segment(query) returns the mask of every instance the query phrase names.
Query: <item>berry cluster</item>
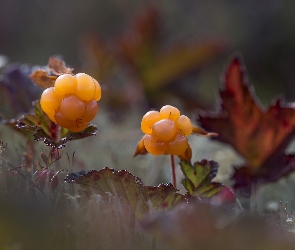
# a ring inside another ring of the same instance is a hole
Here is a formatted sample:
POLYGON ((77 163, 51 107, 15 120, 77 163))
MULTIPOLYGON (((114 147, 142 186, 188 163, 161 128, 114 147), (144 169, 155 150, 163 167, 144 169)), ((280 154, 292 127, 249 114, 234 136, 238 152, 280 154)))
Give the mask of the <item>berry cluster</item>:
POLYGON ((84 130, 88 125, 90 121, 94 119, 98 111, 98 106, 97 102, 101 97, 101 88, 98 82, 90 76, 84 73, 80 73, 75 75, 68 74, 64 74, 58 77, 55 82, 54 87, 47 88, 41 95, 40 103, 43 110, 48 116, 50 120, 57 123, 61 126, 67 128, 73 132, 78 132, 84 130))
POLYGON ((169 105, 161 107, 160 112, 156 111, 150 111, 145 114, 142 119, 141 124, 141 130, 146 134, 144 138, 144 146, 148 152, 154 155, 166 154, 175 155, 179 155, 185 152, 188 147, 188 141, 186 137, 192 133, 193 127, 191 122, 189 118, 184 115, 180 115, 180 111, 176 108, 169 105))

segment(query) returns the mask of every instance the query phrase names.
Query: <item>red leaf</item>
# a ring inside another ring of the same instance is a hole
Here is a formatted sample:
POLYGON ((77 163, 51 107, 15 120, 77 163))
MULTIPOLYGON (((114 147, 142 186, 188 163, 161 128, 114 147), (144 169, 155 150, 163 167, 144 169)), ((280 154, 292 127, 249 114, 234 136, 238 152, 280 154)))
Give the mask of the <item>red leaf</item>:
POLYGON ((246 161, 244 168, 238 169, 233 176, 235 182, 234 187, 247 189, 254 182, 264 182, 275 181, 293 171, 294 157, 284 155, 284 151, 295 133, 295 113, 294 104, 284 104, 278 99, 266 109, 262 108, 261 104, 255 95, 253 87, 248 82, 244 65, 240 57, 235 56, 231 62, 225 74, 224 81, 220 93, 220 109, 214 114, 209 114, 205 112, 200 112, 199 121, 204 129, 217 132, 220 135, 216 139, 232 145, 238 153, 242 155, 246 161))

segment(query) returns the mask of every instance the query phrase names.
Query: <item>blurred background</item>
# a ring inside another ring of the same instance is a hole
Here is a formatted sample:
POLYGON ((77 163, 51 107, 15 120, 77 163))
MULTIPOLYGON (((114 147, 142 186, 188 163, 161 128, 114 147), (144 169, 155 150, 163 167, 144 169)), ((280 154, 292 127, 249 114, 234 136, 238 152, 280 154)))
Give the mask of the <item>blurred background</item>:
MULTIPOLYGON (((5 118, 18 117, 31 108, 31 101, 38 99, 42 90, 33 85, 28 75, 38 68, 45 68, 49 57, 55 55, 65 60, 68 66, 75 69, 74 73, 83 72, 88 73, 99 81, 103 89, 103 97, 99 104, 101 108, 95 123, 100 131, 99 136, 75 142, 69 142, 65 150, 71 155, 75 151, 79 168, 99 169, 105 166, 118 169, 127 169, 144 180, 144 184, 155 184, 170 181, 169 162, 165 157, 140 156, 133 159, 133 153, 137 142, 142 135, 139 126, 142 115, 152 108, 158 109, 168 103, 176 106, 192 119, 196 119, 196 109, 214 109, 221 77, 225 67, 233 54, 239 53, 243 56, 249 75, 249 81, 254 85, 257 95, 265 106, 278 94, 283 93, 288 102, 295 102, 295 18, 294 14, 295 2, 290 0, 265 1, 242 1, 220 0, 216 2, 188 0, 151 1, 119 0, 108 1, 96 0, 79 1, 75 0, 29 0, 25 1, 11 0, 0 0, 0 115, 5 118), (95 144, 95 151, 91 157, 85 152, 93 149, 95 144)), ((228 181, 233 164, 241 163, 241 159, 235 154, 231 148, 204 138, 190 138, 194 153, 194 160, 209 158, 219 162, 222 169, 219 178, 224 182, 228 181)), ((1 138, 5 141, 14 142, 12 136, 3 132, 1 138)), ((19 159, 15 150, 11 156, 19 159)), ((67 162, 60 166, 66 169, 67 162)), ((38 145, 41 149, 43 144, 39 141, 38 145)))
POLYGON ((238 51, 242 53, 253 84, 263 103, 268 103, 277 93, 284 93, 288 101, 294 101, 295 97, 294 85, 295 51, 295 24, 293 12, 295 5, 294 1, 289 0, 267 1, 240 1, 222 0, 214 2, 187 0, 152 1, 116 0, 111 1, 93 0, 82 1, 72 0, 34 0, 24 1, 12 0, 8 1, 0 0, 0 55, 10 63, 17 62, 32 65, 45 65, 50 55, 61 55, 66 62, 78 72, 82 70, 93 74, 110 89, 119 89, 124 91, 131 85, 137 95, 119 97, 113 94, 113 99, 120 103, 129 102, 145 104, 144 98, 148 98, 148 104, 152 106, 163 105, 157 98, 176 97, 190 101, 186 106, 210 106, 214 103, 220 76, 224 67, 232 54, 238 51), (169 93, 155 94, 157 89, 164 90, 168 85, 169 93), (166 77, 160 76, 157 67, 166 71, 166 77), (180 56, 185 50, 189 51, 186 56, 180 56), (192 89, 195 98, 191 98, 192 89), (169 64, 166 68, 162 64, 169 64))

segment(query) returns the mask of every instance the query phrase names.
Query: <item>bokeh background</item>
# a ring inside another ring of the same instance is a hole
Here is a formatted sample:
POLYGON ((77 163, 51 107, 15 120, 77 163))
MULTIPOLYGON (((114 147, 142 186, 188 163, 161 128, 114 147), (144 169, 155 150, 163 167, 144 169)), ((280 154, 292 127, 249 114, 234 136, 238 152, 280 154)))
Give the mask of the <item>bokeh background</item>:
MULTIPOLYGON (((215 92, 211 95, 206 93, 212 91, 218 83, 218 79, 225 64, 234 52, 239 51, 243 54, 251 80, 264 103, 270 100, 276 93, 284 93, 288 101, 293 101, 295 97, 294 85, 295 45, 295 24, 293 12, 295 5, 294 1, 289 0, 267 1, 237 1, 223 0, 212 2, 188 0, 151 1, 117 0, 110 1, 94 0, 81 1, 73 0, 34 0, 24 1, 12 0, 8 1, 0 0, 0 54, 6 56, 10 62, 27 63, 33 65, 45 65, 50 55, 61 55, 69 65, 76 69, 93 70, 94 66, 88 54, 91 46, 97 38, 106 45, 112 53, 116 49, 114 45, 119 38, 126 35, 133 39, 132 34, 128 34, 128 28, 134 24, 134 18, 147 6, 152 6, 158 11, 159 19, 158 25, 160 30, 159 42, 160 46, 158 50, 164 51, 174 43, 205 43, 212 40, 222 43, 225 47, 222 53, 218 53, 210 63, 200 69, 197 75, 191 80, 197 85, 204 102, 213 101, 215 92)), ((115 61, 120 59, 115 57, 115 61)))
MULTIPOLYGON (((139 126, 142 115, 153 107, 157 109, 168 103, 175 105, 195 121, 197 108, 214 110, 221 76, 231 56, 235 53, 239 53, 243 56, 249 75, 249 81, 253 84, 262 104, 267 105, 277 94, 283 94, 288 102, 295 102, 295 19, 294 14, 295 2, 290 0, 266 1, 238 1, 222 0, 213 2, 189 0, 150 1, 120 0, 107 1, 97 0, 78 1, 74 0, 31 0, 27 1, 9 0, 0 0, 0 56, 1 90, 0 95, 1 115, 6 118, 18 117, 29 110, 31 101, 39 98, 41 89, 36 88, 26 77, 35 69, 46 66, 49 57, 55 55, 65 60, 68 66, 75 68, 75 74, 81 71, 91 74, 100 82, 103 88, 103 97, 98 117, 94 122, 101 131, 97 137, 69 143, 65 150, 71 155, 75 150, 78 168, 99 169, 106 166, 118 169, 127 169, 142 178, 145 184, 155 184, 170 181, 169 162, 165 157, 139 156, 133 160, 133 153, 137 142, 142 135, 139 126), (90 158, 90 150, 95 150, 90 158)), ((194 153, 194 160, 208 158, 218 161, 221 165, 223 175, 219 176, 222 181, 228 182, 232 164, 240 163, 241 159, 228 147, 222 144, 214 143, 205 138, 190 138, 194 153)), ((1 139, 14 144, 14 134, 2 131, 1 139)), ((289 190, 278 194, 279 198, 293 190, 287 184, 289 190)), ((18 161, 17 150, 10 154, 18 161)), ((69 163, 60 164, 59 168, 65 168, 69 163)), ((40 150, 45 150, 39 141, 40 150)), ((9 148, 17 148, 16 144, 9 148)))

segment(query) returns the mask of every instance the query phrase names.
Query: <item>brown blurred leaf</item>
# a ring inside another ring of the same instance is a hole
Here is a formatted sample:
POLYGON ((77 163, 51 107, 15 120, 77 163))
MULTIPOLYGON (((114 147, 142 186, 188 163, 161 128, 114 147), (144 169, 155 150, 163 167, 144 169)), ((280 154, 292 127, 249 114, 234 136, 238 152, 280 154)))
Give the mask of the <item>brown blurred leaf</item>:
POLYGON ((201 136, 210 137, 214 137, 218 136, 218 133, 210 132, 208 132, 202 128, 198 126, 194 125, 193 124, 193 129, 192 134, 195 134, 201 136))
POLYGON ((56 79, 57 79, 58 76, 49 76, 47 72, 44 70, 35 70, 29 77, 33 80, 36 85, 40 87, 45 88, 53 87, 56 79))
POLYGON ((148 89, 158 89, 180 78, 193 70, 202 66, 208 62, 213 58, 224 50, 224 46, 220 42, 214 41, 209 41, 204 43, 198 44, 185 44, 176 46, 171 48, 164 54, 159 54, 155 56, 153 63, 144 73, 144 76, 148 89))
POLYGON ((294 104, 283 104, 281 100, 277 100, 266 109, 263 109, 256 97, 252 86, 248 84, 244 65, 240 57, 236 55, 231 62, 226 72, 223 85, 220 91, 220 109, 214 114, 209 114, 206 112, 200 112, 199 120, 203 128, 210 130, 215 131, 219 134, 218 140, 231 144, 246 160, 245 168, 237 169, 233 177, 235 182, 234 187, 244 189, 249 189, 251 184, 257 182, 261 183, 276 180, 286 175, 295 170, 294 164, 295 160, 293 155, 287 157, 284 153, 285 149, 292 139, 295 133, 295 113, 294 104))
POLYGON ((73 70, 73 68, 70 68, 66 67, 65 62, 55 57, 50 57, 48 63, 48 67, 53 74, 58 76, 64 74, 71 74, 73 70))

